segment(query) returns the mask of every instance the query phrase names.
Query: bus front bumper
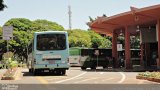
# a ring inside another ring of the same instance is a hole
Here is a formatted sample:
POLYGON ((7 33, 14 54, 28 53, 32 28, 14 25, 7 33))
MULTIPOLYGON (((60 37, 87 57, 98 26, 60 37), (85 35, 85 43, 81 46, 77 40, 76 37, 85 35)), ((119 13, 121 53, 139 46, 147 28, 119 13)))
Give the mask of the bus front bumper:
POLYGON ((34 69, 64 69, 68 70, 69 69, 69 65, 67 64, 53 64, 55 65, 51 64, 35 64, 34 67, 34 69))

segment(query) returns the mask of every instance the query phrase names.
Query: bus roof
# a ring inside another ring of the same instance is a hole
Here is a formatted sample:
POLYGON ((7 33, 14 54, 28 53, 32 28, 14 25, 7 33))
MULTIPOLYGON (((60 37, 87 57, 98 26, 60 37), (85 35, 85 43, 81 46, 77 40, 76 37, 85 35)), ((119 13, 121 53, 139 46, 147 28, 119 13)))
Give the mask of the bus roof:
POLYGON ((81 47, 70 47, 70 49, 107 49, 105 50, 110 49, 112 48, 93 48, 81 47))
POLYGON ((52 33, 67 33, 67 31, 53 31, 49 30, 51 31, 46 31, 36 32, 34 33, 39 34, 52 33))

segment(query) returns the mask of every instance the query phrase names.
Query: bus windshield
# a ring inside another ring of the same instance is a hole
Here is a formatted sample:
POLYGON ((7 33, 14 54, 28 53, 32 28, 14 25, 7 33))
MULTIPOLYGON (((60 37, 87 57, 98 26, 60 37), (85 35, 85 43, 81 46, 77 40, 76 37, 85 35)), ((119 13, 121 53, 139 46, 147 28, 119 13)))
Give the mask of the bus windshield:
POLYGON ((50 50, 62 50, 66 49, 66 39, 65 34, 39 34, 41 35, 37 35, 37 50, 43 51, 50 50))

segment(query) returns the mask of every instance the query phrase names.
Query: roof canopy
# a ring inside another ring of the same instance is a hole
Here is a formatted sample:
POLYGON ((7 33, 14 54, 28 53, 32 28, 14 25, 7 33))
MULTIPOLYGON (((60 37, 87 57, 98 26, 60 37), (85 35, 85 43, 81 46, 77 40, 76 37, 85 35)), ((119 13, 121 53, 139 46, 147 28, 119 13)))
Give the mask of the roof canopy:
POLYGON ((137 30, 132 28, 136 28, 137 25, 142 26, 147 26, 154 25, 158 22, 157 21, 160 17, 160 4, 158 5, 156 5, 148 7, 138 9, 138 8, 131 7, 131 11, 126 12, 118 14, 113 16, 107 17, 99 17, 94 21, 89 23, 90 28, 99 33, 104 34, 112 35, 113 31, 117 30, 118 32, 121 28, 122 30, 125 26, 132 27, 131 32, 133 32, 137 30))

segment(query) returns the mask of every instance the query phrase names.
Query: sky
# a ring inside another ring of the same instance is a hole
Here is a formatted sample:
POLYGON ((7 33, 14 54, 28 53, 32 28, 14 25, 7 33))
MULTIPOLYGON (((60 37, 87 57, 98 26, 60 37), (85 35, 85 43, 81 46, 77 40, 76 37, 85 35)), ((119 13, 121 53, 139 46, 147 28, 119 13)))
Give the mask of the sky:
POLYGON ((72 25, 72 29, 81 29, 86 30, 89 28, 86 24, 89 20, 89 16, 93 17, 91 18, 95 18, 98 16, 102 16, 104 13, 106 16, 110 16, 118 14, 123 12, 130 11, 130 6, 135 6, 133 7, 141 8, 154 5, 160 4, 160 0, 4 0, 4 4, 6 4, 8 8, 7 8, 0 12, 0 26, 3 26, 5 22, 12 18, 26 18, 32 21, 38 19, 47 19, 45 20, 56 22, 61 25, 66 29, 69 29, 68 6, 70 3, 71 7, 72 15, 71 19, 72 25))

